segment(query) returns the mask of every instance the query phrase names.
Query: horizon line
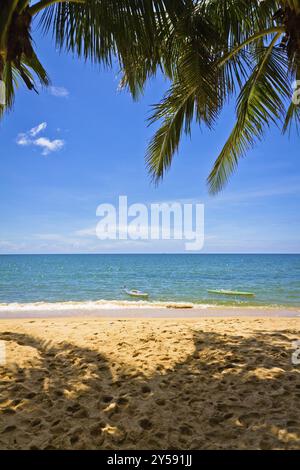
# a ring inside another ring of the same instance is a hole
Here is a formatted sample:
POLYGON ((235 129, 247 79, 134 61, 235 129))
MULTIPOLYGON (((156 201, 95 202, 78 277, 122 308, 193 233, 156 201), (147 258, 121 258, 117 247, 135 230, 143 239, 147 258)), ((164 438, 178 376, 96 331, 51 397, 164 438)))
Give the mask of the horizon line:
POLYGON ((209 253, 193 252, 140 252, 135 253, 117 252, 109 252, 105 253, 0 253, 0 256, 85 256, 83 255, 89 256, 98 255, 96 256, 117 255, 179 255, 300 255, 300 252, 213 252, 209 253))

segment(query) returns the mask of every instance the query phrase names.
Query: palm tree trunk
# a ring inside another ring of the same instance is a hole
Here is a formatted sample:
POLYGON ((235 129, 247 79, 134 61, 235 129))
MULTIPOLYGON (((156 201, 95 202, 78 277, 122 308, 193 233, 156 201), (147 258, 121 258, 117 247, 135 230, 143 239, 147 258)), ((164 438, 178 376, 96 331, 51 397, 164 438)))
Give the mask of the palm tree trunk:
POLYGON ((296 72, 296 75, 299 80, 300 76, 300 0, 281 0, 282 8, 281 12, 282 16, 282 21, 286 32, 286 36, 284 42, 286 45, 289 58, 296 72))
POLYGON ((19 0, 3 0, 1 7, 0 16, 0 80, 3 80, 4 69, 7 58, 7 40, 12 19, 19 0))
POLYGON ((290 9, 293 10, 294 10, 294 13, 295 11, 297 15, 300 14, 300 0, 288 0, 287 3, 290 9))
POLYGON ((30 58, 32 50, 30 31, 32 18, 28 11, 28 6, 29 2, 14 0, 13 2, 10 0, 5 0, 4 8, 0 11, 0 80, 4 80, 4 74, 5 66, 7 62, 14 64, 22 76, 22 70, 20 66, 23 54, 30 58))
POLYGON ((0 18, 0 53, 2 53, 3 49, 5 49, 6 44, 6 40, 8 32, 12 18, 17 6, 18 2, 18 0, 3 0, 3 4, 1 5, 0 18))

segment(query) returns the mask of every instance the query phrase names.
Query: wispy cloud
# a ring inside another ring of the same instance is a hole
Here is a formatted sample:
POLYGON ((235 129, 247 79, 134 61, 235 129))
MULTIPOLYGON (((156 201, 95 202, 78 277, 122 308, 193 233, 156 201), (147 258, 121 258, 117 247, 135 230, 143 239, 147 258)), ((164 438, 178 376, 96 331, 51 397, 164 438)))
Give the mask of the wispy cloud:
POLYGON ((45 122, 42 123, 33 128, 29 131, 30 136, 34 137, 36 136, 41 132, 47 128, 47 123, 45 122))
POLYGON ((47 123, 43 122, 34 127, 28 131, 21 133, 17 136, 16 143, 21 146, 36 146, 42 149, 42 155, 46 156, 47 155, 52 152, 59 151, 64 147, 65 143, 62 139, 56 139, 52 140, 47 137, 36 137, 47 128, 47 123))
POLYGON ((290 179, 284 185, 280 186, 276 186, 263 189, 254 189, 250 191, 239 191, 232 193, 222 194, 218 197, 212 198, 212 197, 207 200, 208 204, 220 203, 221 204, 229 203, 233 203, 237 204, 241 202, 247 202, 254 199, 263 199, 270 198, 274 197, 287 196, 300 193, 300 189, 299 180, 290 179))
POLYGON ((95 226, 86 228, 84 229, 79 230, 75 232, 75 235, 81 237, 96 237, 96 223, 95 226))
POLYGON ((50 86, 49 89, 51 95, 56 97, 67 98, 69 95, 70 94, 68 90, 64 87, 62 87, 50 86))
POLYGON ((32 138, 32 137, 36 137, 40 132, 44 131, 47 127, 47 123, 43 122, 29 130, 29 131, 24 133, 20 133, 17 138, 17 144, 20 145, 24 146, 29 145, 33 143, 32 138))

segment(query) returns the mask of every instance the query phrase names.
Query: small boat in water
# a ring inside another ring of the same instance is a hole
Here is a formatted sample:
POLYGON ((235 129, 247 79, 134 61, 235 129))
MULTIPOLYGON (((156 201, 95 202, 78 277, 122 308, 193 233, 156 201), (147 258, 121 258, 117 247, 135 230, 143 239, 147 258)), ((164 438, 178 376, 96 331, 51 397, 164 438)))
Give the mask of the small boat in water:
POLYGON ((149 294, 138 290, 129 290, 126 288, 125 287, 124 291, 128 296, 138 298, 148 298, 149 296, 149 294))
POLYGON ((225 290, 208 290, 208 293, 212 294, 221 295, 232 296, 251 297, 255 297, 255 295, 254 293, 246 292, 235 291, 225 290))

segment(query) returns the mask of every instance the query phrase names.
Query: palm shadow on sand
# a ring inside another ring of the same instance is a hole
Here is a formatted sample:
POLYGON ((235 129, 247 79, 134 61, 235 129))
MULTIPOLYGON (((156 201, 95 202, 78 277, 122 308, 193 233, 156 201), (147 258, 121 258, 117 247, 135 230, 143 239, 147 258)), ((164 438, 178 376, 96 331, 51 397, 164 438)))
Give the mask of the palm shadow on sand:
POLYGON ((170 370, 159 369, 149 377, 125 367, 113 368, 109 358, 95 350, 82 348, 66 342, 53 346, 28 335, 10 332, 0 333, 0 340, 13 342, 21 346, 29 347, 36 351, 38 360, 25 369, 13 364, 0 368, 0 449, 228 449, 263 449, 276 448, 285 449, 300 448, 300 369, 291 364, 290 340, 298 332, 287 330, 271 336, 269 332, 260 332, 254 337, 243 337, 198 331, 193 334, 194 352, 170 370))

